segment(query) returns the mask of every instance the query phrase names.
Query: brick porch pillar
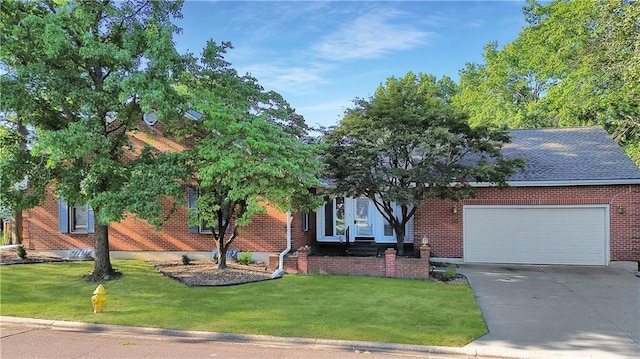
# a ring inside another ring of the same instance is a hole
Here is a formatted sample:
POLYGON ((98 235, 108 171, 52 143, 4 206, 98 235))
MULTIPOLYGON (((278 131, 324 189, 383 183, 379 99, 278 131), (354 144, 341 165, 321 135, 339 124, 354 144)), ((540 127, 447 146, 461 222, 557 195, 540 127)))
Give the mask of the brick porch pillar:
POLYGON ((420 248, 420 259, 423 263, 424 268, 426 268, 426 273, 425 278, 428 279, 430 275, 430 247, 427 243, 426 245, 422 245, 420 248))
POLYGON ((385 252, 385 273, 386 277, 396 277, 396 250, 392 248, 388 248, 385 252))
POLYGON ((298 273, 304 274, 308 274, 308 246, 307 248, 306 246, 299 249, 297 258, 298 262, 297 264, 298 266, 298 273))
POLYGON ((428 245, 422 245, 420 248, 420 258, 423 259, 427 259, 427 261, 430 257, 430 246, 428 245))

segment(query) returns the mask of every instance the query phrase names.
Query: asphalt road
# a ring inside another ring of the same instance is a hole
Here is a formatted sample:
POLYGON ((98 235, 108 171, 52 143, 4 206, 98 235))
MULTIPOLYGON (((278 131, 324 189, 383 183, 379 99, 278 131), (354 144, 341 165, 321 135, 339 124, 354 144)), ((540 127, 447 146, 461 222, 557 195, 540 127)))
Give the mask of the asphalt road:
POLYGON ((192 338, 169 335, 122 333, 112 330, 99 331, 73 328, 0 322, 0 357, 4 359, 19 358, 123 358, 131 359, 144 358, 244 358, 287 359, 300 358, 317 359, 324 358, 328 359, 339 358, 351 359, 413 358, 469 358, 473 356, 463 356, 452 354, 434 354, 411 350, 377 348, 371 349, 355 349, 348 344, 342 346, 334 344, 327 345, 278 341, 274 342, 262 341, 254 343, 215 341, 204 338, 192 338))

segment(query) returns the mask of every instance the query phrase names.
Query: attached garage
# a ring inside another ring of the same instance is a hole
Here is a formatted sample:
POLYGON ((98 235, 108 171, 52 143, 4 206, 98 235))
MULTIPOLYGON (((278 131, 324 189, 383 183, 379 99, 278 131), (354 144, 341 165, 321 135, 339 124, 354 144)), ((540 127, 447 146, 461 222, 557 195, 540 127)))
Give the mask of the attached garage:
POLYGON ((609 265, 609 205, 543 206, 498 206, 466 205, 463 210, 463 239, 464 261, 470 263, 556 264, 587 265, 609 265))

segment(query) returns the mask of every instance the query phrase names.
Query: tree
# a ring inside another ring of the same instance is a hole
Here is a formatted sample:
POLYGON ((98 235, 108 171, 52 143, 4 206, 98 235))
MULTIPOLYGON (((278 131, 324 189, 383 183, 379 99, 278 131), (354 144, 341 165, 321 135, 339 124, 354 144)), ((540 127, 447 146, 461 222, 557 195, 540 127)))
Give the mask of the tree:
POLYGON ((305 143, 306 126, 303 120, 278 93, 265 91, 250 75, 239 76, 224 59, 223 55, 232 44, 210 41, 205 48, 201 59, 193 74, 185 79, 185 88, 192 100, 190 106, 202 116, 175 125, 192 142, 194 147, 187 152, 188 164, 194 175, 191 182, 198 195, 191 217, 191 224, 201 224, 212 229, 212 234, 218 254, 218 269, 226 269, 226 253, 240 232, 240 228, 249 224, 255 214, 265 212, 265 205, 273 206, 282 211, 313 209, 320 205, 320 198, 310 192, 310 188, 319 185, 317 177, 321 169, 318 146, 305 143))
POLYGON ((94 271, 89 279, 98 280, 107 279, 116 274, 110 263, 108 230, 111 223, 120 221, 126 213, 134 213, 156 225, 161 223, 161 206, 157 201, 165 196, 182 194, 179 182, 167 179, 178 177, 174 154, 158 153, 149 148, 133 152, 129 135, 138 130, 142 113, 154 109, 160 119, 169 119, 180 114, 179 97, 171 86, 171 76, 178 75, 185 64, 174 48, 171 36, 178 30, 170 21, 180 15, 181 2, 159 1, 112 1, 97 2, 40 1, 3 1, 0 20, 2 24, 0 60, 11 71, 17 84, 22 84, 21 90, 5 94, 5 81, 1 90, 17 108, 15 112, 28 118, 28 123, 38 131, 38 141, 33 153, 47 157, 47 168, 53 172, 54 193, 64 197, 69 204, 92 206, 96 225, 94 237, 95 255, 94 271))
POLYGON ((454 111, 450 103, 452 91, 451 82, 447 77, 437 81, 433 75, 409 73, 402 78, 390 78, 376 90, 375 95, 369 99, 357 99, 336 128, 325 136, 329 147, 324 158, 328 175, 334 185, 333 192, 338 195, 355 196, 365 196, 372 200, 378 211, 394 229, 399 256, 404 254, 405 227, 421 203, 428 198, 456 200, 474 194, 468 181, 489 182, 504 185, 520 161, 503 159, 500 148, 510 140, 505 132, 480 126, 472 127, 467 123, 467 116, 454 111), (394 202, 399 208, 399 213, 394 208, 394 202))
POLYGON ((23 244, 22 229, 22 213, 24 209, 31 208, 41 203, 45 195, 45 189, 49 174, 44 165, 45 158, 35 156, 28 150, 29 132, 19 116, 4 114, 4 122, 0 126, 0 211, 5 210, 11 212, 11 223, 10 234, 8 244, 23 244))
POLYGON ((36 133, 34 128, 30 126, 37 113, 22 111, 24 98, 29 98, 25 92, 27 87, 8 67, 4 66, 0 69, 0 112, 0 211, 11 213, 11 225, 8 239, 11 244, 23 244, 23 210, 31 208, 41 203, 45 196, 46 185, 50 177, 50 172, 43 166, 47 159, 43 156, 35 155, 29 150, 36 142, 36 133))
POLYGON ((469 112, 471 124, 487 124, 517 128, 599 125, 608 130, 636 161, 640 164, 640 126, 640 107, 639 65, 640 25, 637 20, 640 15, 640 3, 635 1, 615 0, 598 1, 558 0, 542 4, 529 0, 523 11, 528 24, 515 39, 500 50, 495 42, 486 46, 483 64, 468 64, 460 73, 460 93, 454 97, 454 105, 462 111, 469 112))

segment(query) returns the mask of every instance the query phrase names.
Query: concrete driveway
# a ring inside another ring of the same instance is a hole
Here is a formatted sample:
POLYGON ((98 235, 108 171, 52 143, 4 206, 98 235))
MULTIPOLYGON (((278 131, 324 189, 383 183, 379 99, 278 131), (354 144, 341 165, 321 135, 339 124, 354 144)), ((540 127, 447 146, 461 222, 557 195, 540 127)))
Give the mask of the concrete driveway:
POLYGON ((530 358, 568 357, 583 358, 640 358, 640 279, 626 269, 605 267, 522 265, 460 265, 459 272, 466 275, 475 294, 489 329, 490 333, 464 347, 474 349, 479 355, 494 354, 498 351, 507 356, 530 358))

